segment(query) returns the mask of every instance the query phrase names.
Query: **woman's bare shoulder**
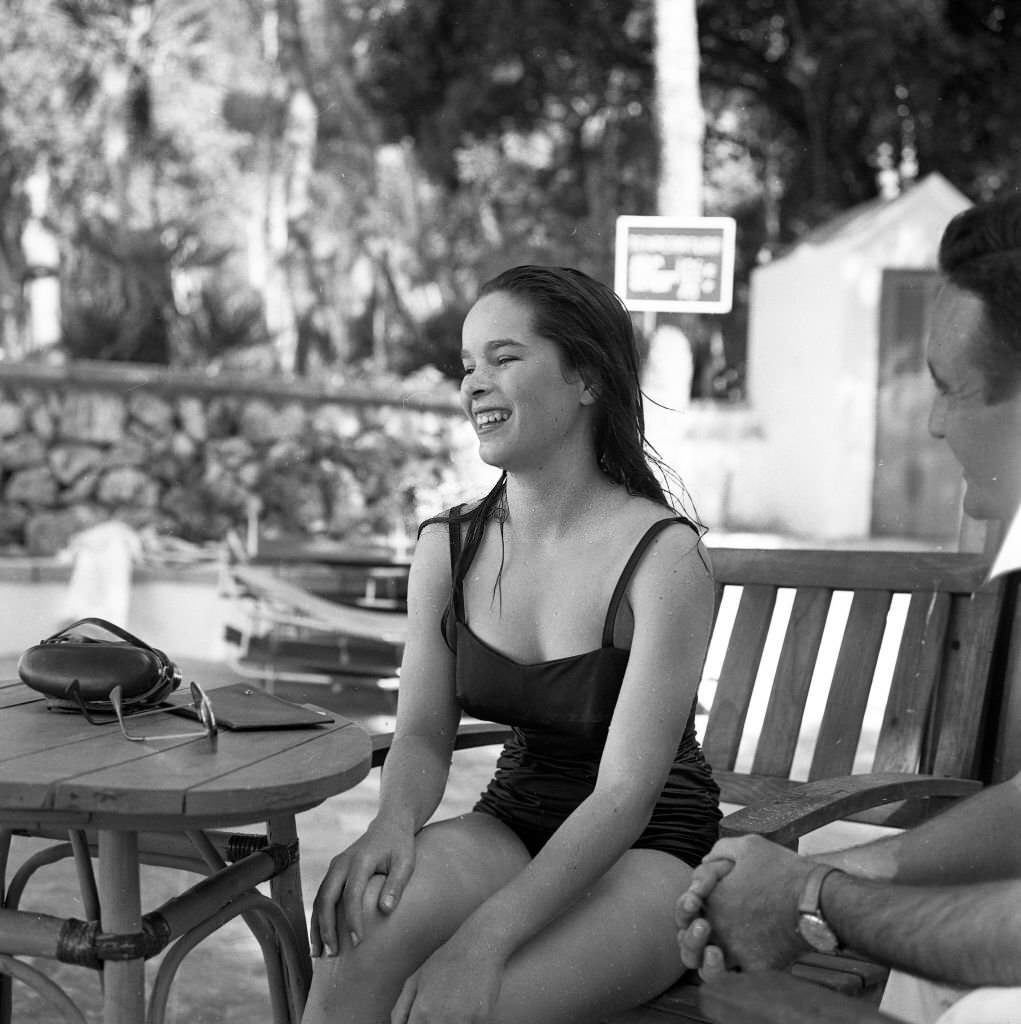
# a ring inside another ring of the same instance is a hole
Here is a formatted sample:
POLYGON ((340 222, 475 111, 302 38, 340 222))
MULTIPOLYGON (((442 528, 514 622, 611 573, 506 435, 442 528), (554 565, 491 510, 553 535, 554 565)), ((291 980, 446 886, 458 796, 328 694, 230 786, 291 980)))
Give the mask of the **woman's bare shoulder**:
POLYGON ((449 522, 440 517, 425 521, 420 527, 417 540, 411 562, 409 582, 409 591, 421 585, 424 578, 449 585, 450 573, 450 559, 449 522))
POLYGON ((616 528, 640 541, 652 530, 658 530, 648 542, 647 554, 653 555, 642 559, 643 575, 659 576, 666 574, 676 577, 679 568, 685 574, 712 577, 711 559, 702 539, 704 528, 686 516, 667 506, 639 496, 633 497, 625 510, 626 516, 616 528), (657 528, 661 522, 666 525, 657 528))
POLYGON ((631 523, 631 530, 646 531, 660 521, 676 522, 677 528, 670 527, 663 530, 664 535, 669 534, 675 537, 688 537, 689 541, 695 542, 704 534, 705 528, 691 517, 669 506, 641 495, 629 495, 621 510, 621 521, 615 528, 631 523))

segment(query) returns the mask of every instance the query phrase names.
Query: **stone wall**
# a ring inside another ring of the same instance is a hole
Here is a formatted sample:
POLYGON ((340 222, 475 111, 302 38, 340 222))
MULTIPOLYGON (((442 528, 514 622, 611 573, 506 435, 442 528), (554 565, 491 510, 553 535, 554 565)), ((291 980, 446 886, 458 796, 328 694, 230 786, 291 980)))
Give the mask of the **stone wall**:
POLYGON ((322 385, 177 373, 139 365, 74 363, 64 367, 0 364, 0 554, 52 555, 61 549, 74 533, 109 519, 199 544, 220 541, 232 528, 243 535, 255 509, 263 532, 359 540, 412 534, 418 520, 465 496, 465 489, 481 484, 469 429, 458 408, 454 385, 429 374, 385 392, 322 385))

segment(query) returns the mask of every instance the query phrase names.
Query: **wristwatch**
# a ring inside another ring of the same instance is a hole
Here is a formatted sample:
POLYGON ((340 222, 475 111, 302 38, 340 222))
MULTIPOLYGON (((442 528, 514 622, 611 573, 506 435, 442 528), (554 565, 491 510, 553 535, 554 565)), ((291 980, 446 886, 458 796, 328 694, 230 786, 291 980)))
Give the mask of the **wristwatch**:
POLYGON ((819 865, 812 869, 805 882, 798 905, 798 920, 797 929, 801 937, 815 950, 822 953, 834 953, 840 951, 840 942, 823 915, 820 903, 822 885, 831 872, 840 870, 830 865, 819 865))

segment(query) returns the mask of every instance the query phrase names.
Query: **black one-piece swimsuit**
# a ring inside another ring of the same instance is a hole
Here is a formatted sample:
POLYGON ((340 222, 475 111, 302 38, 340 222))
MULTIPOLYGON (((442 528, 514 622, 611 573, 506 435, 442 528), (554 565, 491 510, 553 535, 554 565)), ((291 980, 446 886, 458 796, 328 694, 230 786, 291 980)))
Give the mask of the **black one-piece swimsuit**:
MULTIPOLYGON (((610 723, 629 660, 629 650, 613 647, 613 630, 617 611, 635 569, 651 541, 663 529, 676 522, 692 525, 680 517, 656 521, 638 542, 617 583, 609 603, 600 647, 579 655, 531 664, 517 663, 478 638, 464 621, 463 578, 476 552, 467 550, 461 562, 461 519, 459 507, 439 518, 449 526, 452 570, 456 572, 452 605, 443 616, 443 636, 456 657, 456 685, 459 704, 470 716, 511 726, 513 731, 498 760, 496 772, 474 809, 493 815, 513 829, 534 856, 567 817, 592 793, 610 723)), ((693 707, 666 782, 647 825, 634 847, 663 850, 695 867, 718 838, 719 791, 696 739, 693 707)))

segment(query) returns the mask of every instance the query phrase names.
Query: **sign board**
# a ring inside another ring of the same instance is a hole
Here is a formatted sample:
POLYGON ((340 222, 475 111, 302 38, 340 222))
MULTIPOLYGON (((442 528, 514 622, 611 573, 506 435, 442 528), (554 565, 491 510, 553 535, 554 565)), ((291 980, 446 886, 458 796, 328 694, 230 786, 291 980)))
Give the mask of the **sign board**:
POLYGON ((732 307, 736 222, 730 217, 681 218, 650 216, 619 216, 616 223, 615 290, 628 309, 639 311, 726 313, 732 307))

